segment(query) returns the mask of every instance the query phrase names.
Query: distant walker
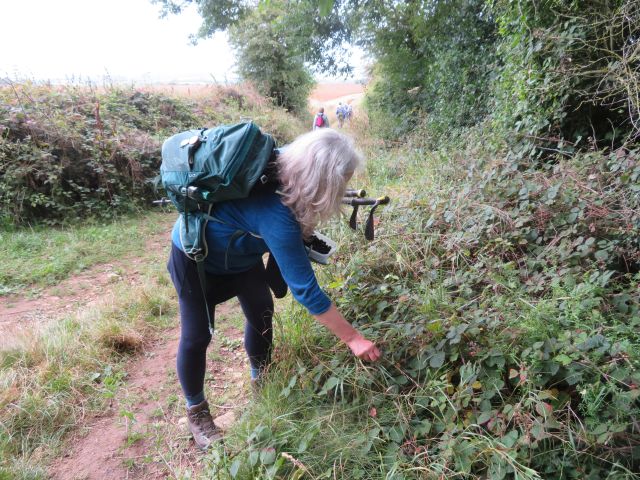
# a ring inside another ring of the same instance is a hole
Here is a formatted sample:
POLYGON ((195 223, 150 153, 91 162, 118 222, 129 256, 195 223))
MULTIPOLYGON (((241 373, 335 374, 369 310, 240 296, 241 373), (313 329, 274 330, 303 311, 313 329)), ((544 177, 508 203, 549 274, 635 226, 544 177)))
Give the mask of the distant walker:
POLYGON ((312 130, 317 130, 315 129, 329 127, 329 121, 327 116, 324 112, 324 108, 320 107, 314 118, 312 130))
POLYGON ((346 106, 341 103, 340 101, 336 110, 336 116, 338 120, 338 124, 339 128, 343 128, 344 122, 346 115, 346 106))

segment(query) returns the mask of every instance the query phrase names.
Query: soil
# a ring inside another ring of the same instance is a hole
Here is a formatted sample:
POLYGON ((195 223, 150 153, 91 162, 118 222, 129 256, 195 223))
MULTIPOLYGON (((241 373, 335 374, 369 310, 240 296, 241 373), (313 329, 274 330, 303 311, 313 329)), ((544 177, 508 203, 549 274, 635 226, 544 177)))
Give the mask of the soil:
MULTIPOLYGON (((201 468, 199 461, 203 454, 195 445, 187 429, 182 400, 174 370, 179 336, 179 327, 170 330, 131 362, 127 369, 126 395, 119 395, 102 415, 88 419, 76 429, 67 443, 66 453, 51 465, 48 474, 54 480, 98 480, 131 478, 142 479, 157 479, 170 477, 177 465, 196 474, 201 468), (172 396, 177 399, 175 408, 167 408, 167 399, 172 396)), ((210 404, 216 425, 224 431, 232 425, 238 413, 247 403, 245 381, 247 369, 242 348, 225 348, 215 339, 208 352, 217 351, 216 359, 209 358, 207 368, 211 375, 207 381, 206 389, 217 394, 210 404), (220 405, 213 403, 220 398, 232 399, 220 405)), ((218 320, 238 310, 237 306, 220 305, 216 311, 218 320)), ((227 327, 223 338, 241 339, 241 331, 227 327)))
POLYGON ((325 102, 352 95, 362 94, 364 91, 364 85, 353 83, 320 83, 315 87, 310 96, 312 101, 325 102))
POLYGON ((50 287, 35 296, 31 295, 23 296, 15 294, 0 297, 0 328, 4 334, 0 337, 0 350, 10 349, 28 341, 35 331, 50 322, 73 313, 95 301, 102 296, 104 291, 116 282, 127 281, 134 285, 140 272, 136 269, 140 262, 136 259, 131 259, 132 264, 126 280, 124 280, 114 264, 104 264, 96 266, 87 271, 67 279, 54 287, 50 287))

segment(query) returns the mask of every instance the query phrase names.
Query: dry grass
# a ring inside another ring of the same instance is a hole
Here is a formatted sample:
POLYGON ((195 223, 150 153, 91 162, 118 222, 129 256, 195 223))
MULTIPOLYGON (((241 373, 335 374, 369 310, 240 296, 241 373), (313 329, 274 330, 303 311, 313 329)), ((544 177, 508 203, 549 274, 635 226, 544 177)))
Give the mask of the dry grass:
POLYGON ((165 84, 148 85, 139 87, 138 90, 155 93, 160 93, 171 96, 183 98, 217 100, 227 100, 231 98, 253 105, 263 107, 269 104, 269 101, 258 93, 255 87, 249 83, 223 85, 217 84, 195 84, 191 85, 165 84))

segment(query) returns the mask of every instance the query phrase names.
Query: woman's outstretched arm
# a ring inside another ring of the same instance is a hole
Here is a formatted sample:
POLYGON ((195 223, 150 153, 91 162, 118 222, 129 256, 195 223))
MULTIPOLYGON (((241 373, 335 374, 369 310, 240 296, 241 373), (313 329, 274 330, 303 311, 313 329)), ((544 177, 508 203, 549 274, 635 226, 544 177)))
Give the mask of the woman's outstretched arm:
POLYGON ((349 346, 354 355, 364 360, 370 361, 374 361, 378 360, 381 354, 379 350, 374 343, 365 338, 353 327, 346 320, 339 311, 333 302, 330 308, 326 312, 314 316, 318 321, 329 329, 332 333, 349 346))

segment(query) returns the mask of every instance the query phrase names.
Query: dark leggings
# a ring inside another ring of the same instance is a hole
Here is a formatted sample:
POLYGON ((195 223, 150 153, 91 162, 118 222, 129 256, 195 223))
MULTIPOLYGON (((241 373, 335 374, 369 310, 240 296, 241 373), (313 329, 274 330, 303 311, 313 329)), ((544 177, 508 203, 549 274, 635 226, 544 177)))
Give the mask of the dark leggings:
MULTIPOLYGON (((211 339, 202 290, 197 271, 196 263, 190 259, 176 246, 172 245, 168 268, 179 299, 181 326, 181 334, 177 357, 177 373, 184 393, 187 398, 199 395, 203 392, 206 363, 206 350, 211 339)), ((252 369, 262 369, 269 363, 272 341, 272 320, 274 304, 266 279, 264 265, 259 263, 249 271, 236 274, 222 275, 207 275, 206 288, 206 296, 211 317, 214 318, 216 305, 237 296, 246 319, 245 325, 244 344, 252 369)))

